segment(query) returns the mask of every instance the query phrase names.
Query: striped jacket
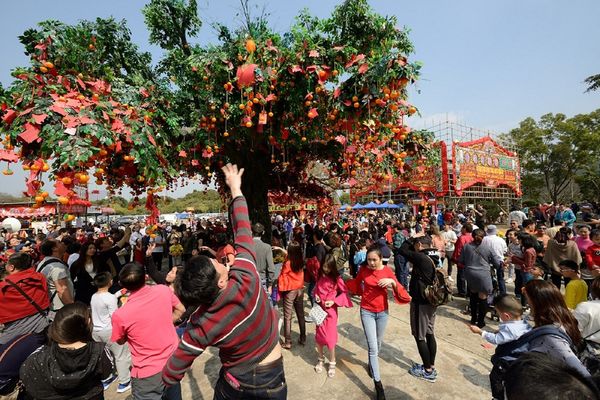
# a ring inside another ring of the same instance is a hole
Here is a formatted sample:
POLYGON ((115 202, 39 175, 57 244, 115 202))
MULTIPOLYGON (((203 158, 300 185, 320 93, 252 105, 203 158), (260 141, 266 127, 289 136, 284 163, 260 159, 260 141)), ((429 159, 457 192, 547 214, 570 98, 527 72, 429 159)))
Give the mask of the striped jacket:
POLYGON ((211 306, 201 306, 192 315, 178 347, 169 360, 163 370, 163 381, 168 387, 181 380, 194 361, 208 346, 219 347, 219 354, 223 367, 233 375, 248 371, 268 356, 278 343, 277 317, 261 285, 261 281, 255 266, 256 259, 245 197, 239 196, 232 200, 230 210, 235 240, 236 258, 234 264, 230 267, 228 283, 211 306))

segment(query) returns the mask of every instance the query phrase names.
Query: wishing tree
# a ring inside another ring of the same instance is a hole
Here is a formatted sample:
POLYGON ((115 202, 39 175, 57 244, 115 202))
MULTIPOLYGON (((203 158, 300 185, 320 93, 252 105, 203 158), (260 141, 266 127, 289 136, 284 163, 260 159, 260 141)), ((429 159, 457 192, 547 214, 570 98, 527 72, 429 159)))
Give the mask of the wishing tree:
MULTIPOLYGON (((252 220, 268 223, 268 191, 315 198, 328 195, 320 180, 306 168, 316 162, 323 166, 330 180, 353 187, 365 179, 381 182, 438 161, 430 149, 432 134, 409 129, 406 119, 418 111, 407 100, 407 87, 417 80, 420 66, 407 58, 414 49, 405 30, 398 28, 396 18, 377 15, 364 0, 348 0, 334 9, 330 18, 318 19, 302 11, 288 33, 281 34, 270 28, 265 15, 252 19, 247 2, 242 1, 243 26, 233 30, 218 24, 219 43, 204 46, 190 42, 201 26, 195 1, 153 0, 143 9, 151 41, 165 49, 165 56, 153 70, 150 57, 132 44, 125 24, 103 19, 69 26, 50 20, 20 36, 32 65, 14 71, 15 82, 2 93, 2 131, 6 136, 0 158, 12 162, 19 160, 31 171, 26 192, 41 203, 39 174, 47 170, 56 179, 55 192, 64 201, 74 201, 73 185, 88 183, 87 171, 92 171, 98 183, 105 183, 111 191, 127 185, 138 195, 162 185, 170 188, 177 178, 200 176, 206 184, 226 161, 246 168, 243 190, 249 202, 252 220)), ((154 208, 151 194, 147 206, 154 208)), ((223 184, 217 172, 217 184, 223 184)))

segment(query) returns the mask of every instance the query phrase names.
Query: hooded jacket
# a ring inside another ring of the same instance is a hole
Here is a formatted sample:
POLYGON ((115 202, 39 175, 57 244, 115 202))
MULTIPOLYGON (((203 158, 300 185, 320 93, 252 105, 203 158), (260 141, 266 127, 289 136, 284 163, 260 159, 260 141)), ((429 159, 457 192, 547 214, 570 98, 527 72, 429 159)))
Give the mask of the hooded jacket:
POLYGON ((429 304, 429 302, 423 295, 423 291, 427 286, 432 284, 436 267, 440 263, 439 254, 437 248, 432 248, 424 249, 418 252, 414 248, 412 242, 407 240, 402 245, 400 249, 400 254, 413 264, 411 279, 409 283, 409 293, 412 298, 412 302, 420 304, 429 304))
POLYGON ((553 274, 560 274, 560 270, 558 266, 559 262, 563 260, 572 260, 581 265, 582 259, 581 254, 576 244, 573 240, 569 240, 565 243, 560 243, 555 239, 550 239, 548 243, 544 256, 543 261, 548 264, 553 274))
POLYGON ((20 373, 26 392, 26 398, 40 400, 56 400, 71 399, 75 400, 104 399, 104 392, 101 380, 109 377, 113 369, 112 359, 104 343, 90 342, 80 349, 69 349, 61 348, 55 343, 41 347, 26 360, 21 368, 20 373))

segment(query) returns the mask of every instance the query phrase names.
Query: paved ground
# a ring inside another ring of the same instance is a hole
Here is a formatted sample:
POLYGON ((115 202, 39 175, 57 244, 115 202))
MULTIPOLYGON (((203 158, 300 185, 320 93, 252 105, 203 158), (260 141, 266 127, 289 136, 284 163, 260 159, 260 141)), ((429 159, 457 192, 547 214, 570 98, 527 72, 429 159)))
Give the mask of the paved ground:
MULTIPOLYGON (((415 399, 459 399, 463 400, 492 398, 489 390, 488 375, 491 365, 489 360, 494 348, 483 348, 484 341, 477 335, 471 333, 465 322, 469 319, 459 311, 466 306, 466 299, 456 298, 453 302, 438 309, 436 327, 438 350, 436 365, 440 376, 435 384, 416 379, 407 372, 413 361, 420 361, 414 340, 410 335, 408 306, 400 306, 394 303, 390 308, 390 316, 380 356, 382 380, 388 400, 415 399)), ((367 361, 366 342, 359 317, 358 298, 354 298, 355 307, 351 309, 340 309, 339 331, 340 337, 337 349, 337 374, 332 380, 324 373, 319 375, 314 372, 313 366, 316 362, 316 352, 314 348, 314 324, 307 324, 308 337, 306 346, 294 345, 291 351, 284 350, 285 370, 288 383, 288 400, 322 399, 341 400, 367 399, 374 398, 373 384, 366 371, 367 361)), ((182 383, 183 399, 208 400, 213 398, 212 387, 216 379, 220 365, 215 349, 211 349, 196 360, 193 366, 182 383)), ((107 400, 128 399, 132 396, 115 394, 117 384, 113 384, 105 394, 107 400)), ((292 336, 293 342, 297 343, 298 327, 294 321, 292 336)), ((487 320, 489 328, 496 328, 498 323, 487 320)))

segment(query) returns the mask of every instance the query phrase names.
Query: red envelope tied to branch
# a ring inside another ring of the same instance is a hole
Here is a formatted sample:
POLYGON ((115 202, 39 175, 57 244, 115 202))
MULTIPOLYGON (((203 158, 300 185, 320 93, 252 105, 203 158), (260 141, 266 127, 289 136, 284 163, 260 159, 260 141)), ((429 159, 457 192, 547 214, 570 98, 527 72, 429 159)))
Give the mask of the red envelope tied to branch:
POLYGON ((14 120, 17 116, 17 114, 15 110, 8 110, 4 116, 3 116, 2 120, 6 125, 10 125, 14 120))
POLYGON ((29 144, 39 139, 40 126, 29 123, 25 123, 25 131, 20 134, 19 137, 20 138, 25 142, 29 144))
POLYGON ((258 124, 260 125, 264 125, 267 124, 267 112, 263 111, 259 114, 258 124))
POLYGON ((236 76, 237 78, 237 83, 240 88, 251 86, 255 83, 255 74, 256 64, 245 64, 238 67, 236 76))

